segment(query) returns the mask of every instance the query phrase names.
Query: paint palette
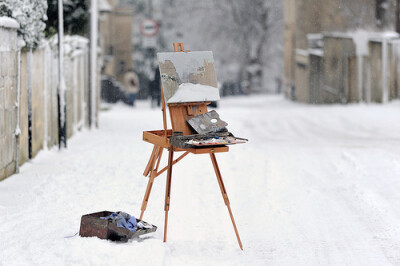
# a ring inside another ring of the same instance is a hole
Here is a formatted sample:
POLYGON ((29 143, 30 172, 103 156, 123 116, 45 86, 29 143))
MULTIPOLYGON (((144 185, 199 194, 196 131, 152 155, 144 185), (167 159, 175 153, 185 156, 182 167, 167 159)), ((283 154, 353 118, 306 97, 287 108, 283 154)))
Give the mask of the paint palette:
POLYGON ((206 146, 212 146, 229 145, 242 143, 246 143, 247 141, 243 139, 232 137, 213 137, 215 138, 199 139, 192 139, 185 142, 185 144, 192 145, 197 147, 206 146))
POLYGON ((192 148, 212 147, 219 146, 231 145, 245 143, 249 140, 233 136, 231 132, 220 132, 218 133, 203 134, 187 135, 186 136, 180 135, 173 135, 170 139, 170 143, 173 145, 183 149, 192 148))
POLYGON ((219 132, 227 129, 225 127, 229 124, 224 121, 221 120, 218 113, 214 110, 211 111, 201 115, 196 116, 188 120, 187 121, 196 132, 200 134, 206 134, 212 132, 219 132))

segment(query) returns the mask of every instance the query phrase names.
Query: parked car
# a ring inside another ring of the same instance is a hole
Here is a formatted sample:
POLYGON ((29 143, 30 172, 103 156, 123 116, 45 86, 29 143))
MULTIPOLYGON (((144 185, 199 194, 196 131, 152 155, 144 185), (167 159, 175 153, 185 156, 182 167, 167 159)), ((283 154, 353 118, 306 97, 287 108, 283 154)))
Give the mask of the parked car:
POLYGON ((108 76, 103 75, 101 78, 101 99, 106 102, 111 103, 115 103, 125 98, 124 89, 121 83, 118 82, 115 78, 108 76))

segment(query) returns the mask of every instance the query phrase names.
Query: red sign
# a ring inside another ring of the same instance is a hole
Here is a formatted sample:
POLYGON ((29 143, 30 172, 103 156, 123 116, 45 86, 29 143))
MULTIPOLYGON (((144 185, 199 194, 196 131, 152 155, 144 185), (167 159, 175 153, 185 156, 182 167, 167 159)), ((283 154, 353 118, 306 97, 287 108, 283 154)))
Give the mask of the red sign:
POLYGON ((144 19, 140 25, 140 31, 143 36, 150 37, 155 36, 158 32, 159 28, 158 24, 155 20, 151 19, 144 19))

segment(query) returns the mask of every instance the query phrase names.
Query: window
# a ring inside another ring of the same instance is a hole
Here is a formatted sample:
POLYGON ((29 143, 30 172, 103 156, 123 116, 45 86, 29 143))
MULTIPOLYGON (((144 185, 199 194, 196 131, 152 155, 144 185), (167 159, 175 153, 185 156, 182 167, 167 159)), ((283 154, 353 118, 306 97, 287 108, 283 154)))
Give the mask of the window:
POLYGON ((119 64, 119 70, 118 70, 120 75, 123 75, 125 72, 125 64, 126 66, 125 61, 120 61, 119 64))
POLYGON ((387 0, 376 0, 376 12, 375 16, 377 21, 377 25, 382 26, 386 25, 385 24, 385 15, 386 11, 389 7, 389 4, 387 0))

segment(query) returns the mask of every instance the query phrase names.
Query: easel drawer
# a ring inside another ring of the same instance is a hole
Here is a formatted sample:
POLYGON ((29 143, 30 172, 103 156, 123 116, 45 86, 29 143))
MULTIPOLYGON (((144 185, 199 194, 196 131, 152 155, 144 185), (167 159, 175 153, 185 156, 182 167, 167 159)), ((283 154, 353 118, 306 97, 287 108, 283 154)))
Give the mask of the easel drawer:
POLYGON ((144 131, 143 134, 143 140, 147 142, 151 143, 164 148, 168 148, 170 147, 170 143, 168 137, 172 136, 172 130, 167 130, 166 132, 167 136, 165 136, 165 131, 163 130, 155 130, 153 131, 144 131))
POLYGON ((204 148, 196 148, 182 149, 184 150, 194 154, 203 154, 216 153, 227 152, 229 151, 229 147, 227 146, 220 146, 222 147, 204 148))

